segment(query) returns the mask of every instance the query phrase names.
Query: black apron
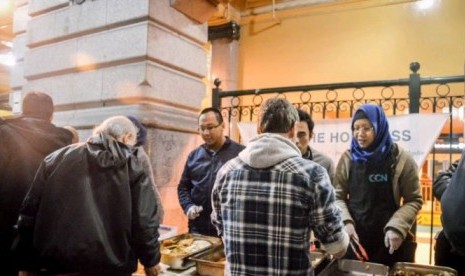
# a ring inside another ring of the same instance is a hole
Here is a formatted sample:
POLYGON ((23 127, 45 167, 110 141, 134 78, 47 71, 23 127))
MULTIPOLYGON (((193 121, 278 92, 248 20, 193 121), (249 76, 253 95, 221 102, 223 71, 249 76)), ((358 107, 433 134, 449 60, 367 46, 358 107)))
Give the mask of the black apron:
MULTIPOLYGON (((369 262, 384 264, 390 266, 399 261, 407 261, 403 256, 403 245, 391 255, 388 248, 385 247, 384 240, 384 227, 398 208, 394 199, 392 184, 395 168, 395 158, 398 148, 394 146, 391 154, 384 164, 361 164, 352 162, 349 177, 349 196, 348 207, 351 215, 355 222, 355 229, 362 245, 366 250, 369 257, 369 262)), ((347 258, 355 259, 355 255, 349 247, 347 258)))

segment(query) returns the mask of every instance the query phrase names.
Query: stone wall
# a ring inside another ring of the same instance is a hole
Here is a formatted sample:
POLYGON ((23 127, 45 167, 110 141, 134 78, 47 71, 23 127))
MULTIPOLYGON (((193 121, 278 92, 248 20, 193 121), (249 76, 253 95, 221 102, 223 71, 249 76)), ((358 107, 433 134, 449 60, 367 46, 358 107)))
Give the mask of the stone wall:
POLYGON ((201 142, 196 131, 198 111, 206 92, 205 78, 207 73, 207 55, 204 47, 207 41, 207 24, 198 23, 171 7, 169 0, 88 0, 79 5, 67 0, 17 0, 14 18, 14 53, 18 64, 12 69, 10 103, 16 112, 20 111, 20 98, 29 91, 45 91, 53 97, 56 108, 54 123, 58 125, 72 125, 78 129, 82 141, 89 136, 93 127, 107 117, 114 115, 136 115, 149 129, 149 141, 145 147, 151 158, 157 184, 161 193, 165 210, 164 224, 179 226, 178 232, 186 232, 186 218, 179 206, 176 190, 187 154, 201 142))

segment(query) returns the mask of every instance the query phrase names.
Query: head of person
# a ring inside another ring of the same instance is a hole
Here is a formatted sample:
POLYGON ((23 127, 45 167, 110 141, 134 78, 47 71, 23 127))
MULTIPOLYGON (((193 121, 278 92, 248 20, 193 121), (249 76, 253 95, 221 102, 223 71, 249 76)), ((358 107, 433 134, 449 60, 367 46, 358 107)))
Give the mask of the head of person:
POLYGON ((261 107, 259 116, 258 129, 257 131, 259 134, 264 133, 271 133, 282 134, 286 136, 291 139, 294 137, 295 124, 299 119, 297 110, 290 102, 285 99, 279 98, 270 98, 263 103, 261 107))
POLYGON ((356 111, 352 119, 351 127, 352 127, 353 138, 351 144, 351 150, 353 158, 366 161, 373 156, 377 156, 381 159, 387 157, 393 143, 389 130, 389 125, 384 110, 380 106, 373 104, 364 104, 356 111))
POLYGON ((141 121, 136 118, 136 117, 129 115, 130 116, 126 116, 135 126, 137 130, 137 135, 136 142, 135 146, 141 146, 145 145, 147 138, 147 131, 145 127, 141 122, 141 121))
POLYGON ((72 141, 71 141, 74 145, 74 143, 78 143, 79 141, 79 135, 77 131, 74 127, 70 126, 63 126, 63 128, 69 131, 70 133, 71 131, 72 137, 72 141))
POLYGON ((31 117, 51 121, 53 116, 54 107, 53 106, 53 101, 51 97, 45 93, 41 92, 28 92, 24 98, 22 104, 22 115, 26 117, 31 117))
POLYGON ((201 136, 207 147, 214 149, 218 149, 224 144, 225 138, 223 133, 224 129, 224 123, 223 118, 220 111, 215 108, 210 107, 202 110, 199 115, 198 120, 198 129, 201 136))
POLYGON ((137 141, 137 130, 134 124, 127 117, 123 116, 114 116, 109 118, 102 122, 99 126, 94 129, 93 134, 98 135, 102 134, 115 140, 130 146, 134 146, 137 141))
POLYGON ((311 139, 313 135, 314 122, 311 117, 308 113, 300 109, 298 109, 299 121, 297 121, 295 125, 296 133, 295 141, 301 152, 303 153, 307 152, 308 146, 311 139))

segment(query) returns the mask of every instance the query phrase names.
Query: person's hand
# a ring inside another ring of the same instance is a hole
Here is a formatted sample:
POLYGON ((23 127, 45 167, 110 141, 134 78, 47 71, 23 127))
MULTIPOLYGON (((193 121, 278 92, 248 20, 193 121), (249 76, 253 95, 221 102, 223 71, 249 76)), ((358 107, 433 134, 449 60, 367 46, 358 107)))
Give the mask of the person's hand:
POLYGON ((334 254, 333 255, 334 258, 339 259, 340 259, 345 256, 346 252, 347 252, 347 248, 344 248, 344 249, 334 254))
POLYGON ((385 234, 385 240, 384 240, 386 248, 389 248, 389 253, 391 254, 395 253, 393 252, 398 249, 401 245, 403 241, 403 239, 402 235, 398 232, 394 230, 387 230, 385 234))
POLYGON ((349 236, 349 238, 351 238, 358 241, 359 239, 359 238, 354 227, 353 223, 349 222, 345 224, 345 230, 349 236))
POLYGON ((26 271, 19 271, 18 276, 36 276, 37 274, 36 272, 26 271))
POLYGON ((194 205, 190 207, 187 212, 187 215, 190 220, 192 220, 198 217, 203 210, 203 208, 202 206, 194 205))
POLYGON ((159 264, 156 265, 151 267, 145 267, 144 270, 146 276, 156 276, 161 272, 161 268, 159 264))

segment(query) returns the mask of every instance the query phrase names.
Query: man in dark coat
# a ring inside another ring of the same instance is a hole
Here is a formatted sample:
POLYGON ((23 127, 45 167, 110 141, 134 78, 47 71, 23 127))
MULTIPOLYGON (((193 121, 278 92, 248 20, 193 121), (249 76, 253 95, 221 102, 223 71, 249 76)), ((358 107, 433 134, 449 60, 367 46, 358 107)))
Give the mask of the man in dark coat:
POLYGON ((21 117, 4 120, 0 125, 0 240, 0 265, 3 275, 18 275, 11 258, 10 249, 13 237, 13 227, 17 220, 20 206, 30 186, 38 167, 45 156, 58 149, 71 143, 72 134, 63 128, 58 128, 51 123, 53 112, 53 101, 47 94, 39 92, 31 92, 26 95, 23 101, 23 111, 21 117))
MULTIPOLYGON (((21 209, 18 221, 18 231, 23 242, 23 248, 33 248, 38 254, 40 267, 53 275, 57 274, 78 273, 82 275, 130 275, 136 271, 138 259, 144 266, 146 275, 157 275, 160 256, 157 210, 157 204, 151 180, 137 154, 135 147, 137 132, 133 123, 124 116, 115 116, 104 121, 94 132, 93 136, 85 143, 74 144, 56 151, 46 157, 39 168, 21 209)), ((23 263, 31 265, 32 258, 28 257, 23 263)), ((20 256, 33 256, 30 251, 20 256)), ((38 267, 26 267, 29 271, 38 267)))
POLYGON ((457 270, 459 276, 465 276, 465 216, 463 211, 463 207, 465 203, 465 150, 461 158, 455 162, 445 171, 440 171, 433 184, 433 195, 441 202, 442 210, 442 222, 443 230, 438 233, 435 246, 435 265, 451 267, 457 270))

